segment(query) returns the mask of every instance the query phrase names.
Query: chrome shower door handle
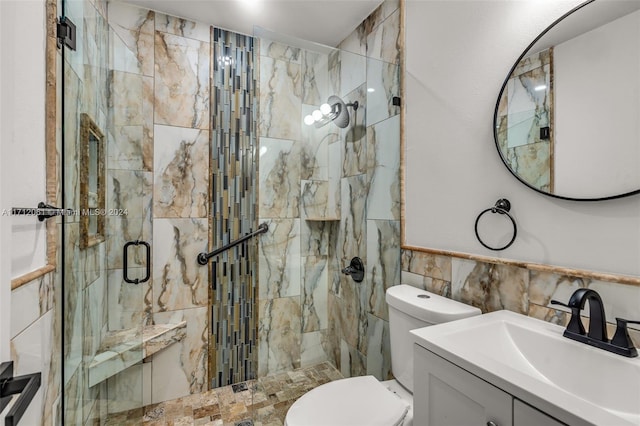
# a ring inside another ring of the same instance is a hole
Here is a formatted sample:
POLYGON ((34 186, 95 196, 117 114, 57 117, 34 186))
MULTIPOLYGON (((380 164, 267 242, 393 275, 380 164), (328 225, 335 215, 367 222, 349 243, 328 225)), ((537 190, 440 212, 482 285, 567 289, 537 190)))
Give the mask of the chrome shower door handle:
POLYGON ((150 279, 151 271, 151 250, 150 245, 147 241, 136 240, 125 243, 123 250, 123 277, 124 281, 128 283, 137 284, 146 282, 150 279), (137 278, 131 280, 128 276, 128 248, 133 245, 137 246, 142 244, 146 249, 146 270, 145 277, 141 279, 137 278))

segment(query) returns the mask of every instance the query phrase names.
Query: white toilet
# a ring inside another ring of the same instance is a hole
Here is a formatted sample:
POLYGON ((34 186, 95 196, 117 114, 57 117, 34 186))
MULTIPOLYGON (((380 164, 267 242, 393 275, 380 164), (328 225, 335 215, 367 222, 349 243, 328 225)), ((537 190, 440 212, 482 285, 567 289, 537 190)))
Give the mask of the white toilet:
POLYGON ((389 313, 392 371, 396 379, 380 382, 372 376, 355 377, 339 380, 322 385, 308 392, 295 402, 288 411, 285 421, 286 426, 411 426, 413 417, 413 340, 410 330, 481 314, 480 309, 403 284, 388 289, 386 295, 389 313))

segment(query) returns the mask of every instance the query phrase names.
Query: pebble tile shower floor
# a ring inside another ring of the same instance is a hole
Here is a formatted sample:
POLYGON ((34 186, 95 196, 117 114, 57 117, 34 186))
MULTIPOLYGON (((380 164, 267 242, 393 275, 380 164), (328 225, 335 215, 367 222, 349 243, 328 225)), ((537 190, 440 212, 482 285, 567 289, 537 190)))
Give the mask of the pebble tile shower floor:
POLYGON ((327 362, 317 365, 246 382, 248 389, 234 392, 232 386, 223 387, 173 400, 146 406, 142 408, 112 415, 107 418, 106 425, 112 426, 145 425, 171 426, 194 425, 225 426, 282 426, 288 409, 303 394, 324 383, 343 378, 340 372, 327 362))

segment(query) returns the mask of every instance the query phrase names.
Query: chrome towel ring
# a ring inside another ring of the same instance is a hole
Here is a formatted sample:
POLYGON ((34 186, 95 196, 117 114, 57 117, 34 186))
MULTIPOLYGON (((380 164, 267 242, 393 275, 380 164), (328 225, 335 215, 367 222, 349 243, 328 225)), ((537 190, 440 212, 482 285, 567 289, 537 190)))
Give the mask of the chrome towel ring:
POLYGON ((475 222, 475 233, 478 240, 483 246, 491 250, 496 251, 500 251, 505 249, 511 246, 515 240, 517 235, 517 227, 516 223, 514 219, 509 213, 511 206, 510 202, 506 199, 499 199, 494 206, 486 209, 481 212, 478 216, 475 222), (478 224, 481 217, 487 212, 496 213, 502 214, 507 216, 510 220, 513 226, 513 235, 511 239, 507 244, 502 247, 492 247, 486 244, 481 240, 478 230, 478 224))

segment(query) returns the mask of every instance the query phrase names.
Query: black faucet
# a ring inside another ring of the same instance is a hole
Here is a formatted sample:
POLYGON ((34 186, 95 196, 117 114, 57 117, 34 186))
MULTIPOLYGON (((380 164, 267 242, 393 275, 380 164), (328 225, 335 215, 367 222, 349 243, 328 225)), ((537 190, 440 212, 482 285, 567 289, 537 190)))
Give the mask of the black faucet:
POLYGON ((613 339, 610 341, 607 336, 606 324, 606 320, 603 303, 599 294, 592 289, 580 288, 573 293, 567 304, 554 300, 550 303, 565 306, 571 310, 571 318, 563 335, 568 338, 600 348, 617 354, 629 357, 637 357, 637 351, 632 342, 628 334, 627 327, 627 323, 638 323, 638 322, 617 318, 617 329, 613 339), (584 307, 587 301, 589 301, 590 318, 588 333, 586 333, 580 317, 580 312, 584 307))

